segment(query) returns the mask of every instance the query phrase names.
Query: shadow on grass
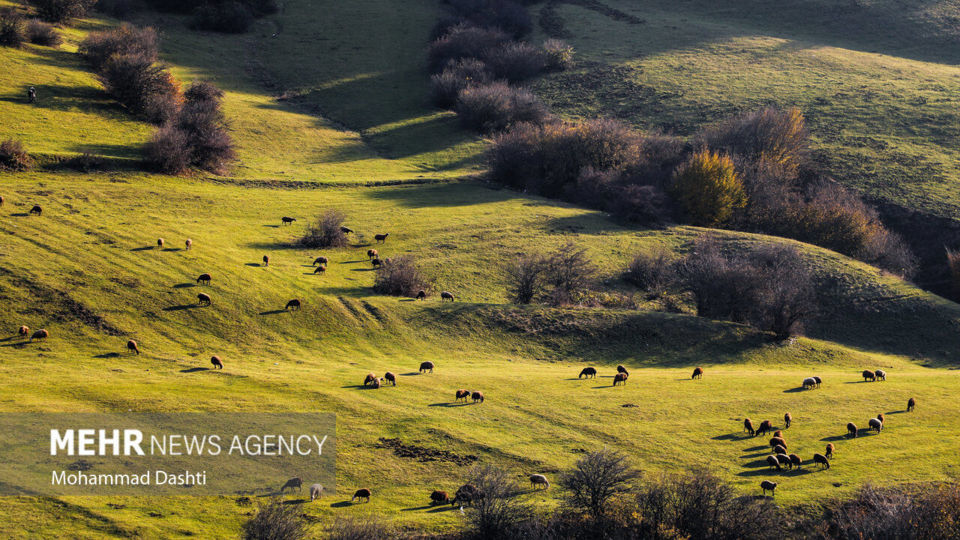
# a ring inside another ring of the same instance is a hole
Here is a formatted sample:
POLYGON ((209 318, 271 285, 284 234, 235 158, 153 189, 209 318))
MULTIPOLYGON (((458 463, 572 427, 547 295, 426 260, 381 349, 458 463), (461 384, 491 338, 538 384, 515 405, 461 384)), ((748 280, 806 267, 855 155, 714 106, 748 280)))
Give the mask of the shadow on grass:
POLYGON ((332 508, 341 508, 353 506, 354 503, 348 500, 344 500, 346 501, 335 502, 337 503, 333 503, 329 506, 332 508))
POLYGON ((261 263, 245 263, 246 266, 251 267, 264 267, 266 266, 261 263))
POLYGON ((167 311, 167 312, 184 310, 193 309, 201 307, 199 304, 184 304, 182 305, 170 306, 163 308, 163 311, 167 311))
POLYGON ((399 375, 401 376, 416 376, 422 374, 418 372, 406 372, 408 373, 403 373, 399 375))
POLYGON ((190 288, 198 286, 194 283, 181 283, 173 286, 173 288, 181 289, 182 288, 190 288))
POLYGON ((351 271, 356 272, 369 272, 374 271, 377 269, 375 268, 353 268, 355 269, 351 269, 351 271))
POLYGON ((192 373, 210 371, 212 370, 210 368, 202 367, 194 367, 190 368, 187 368, 180 370, 180 373, 192 373))
POLYGON ((275 310, 261 312, 258 314, 262 316, 271 315, 285 313, 288 311, 284 309, 275 309, 275 310))
POLYGON ((107 352, 109 353, 104 353, 97 355, 94 356, 94 358, 103 359, 114 358, 118 358, 121 356, 120 353, 114 352, 107 352))
POLYGON ((441 402, 439 403, 435 403, 428 405, 431 407, 443 407, 447 408, 467 406, 471 403, 461 402, 441 402))
POLYGON ((729 433, 721 435, 710 438, 713 440, 727 440, 740 441, 754 438, 752 436, 734 433, 729 433))
POLYGON ((757 446, 744 449, 745 452, 753 452, 761 450, 765 450, 769 447, 765 445, 761 446, 757 446))
POLYGON ((131 248, 130 251, 135 252, 145 251, 157 249, 153 246, 142 246, 144 247, 131 248))
POLYGON ((29 215, 28 213, 24 212, 17 212, 19 213, 14 213, 10 214, 11 216, 16 217, 28 217, 29 215))
POLYGON ((821 438, 820 441, 828 442, 845 440, 853 438, 847 435, 835 435, 837 436, 832 436, 821 438))
POLYGON ((183 251, 183 248, 165 248, 161 251, 168 252, 176 252, 183 251))
POLYGON ((300 499, 295 499, 287 500, 282 503, 284 505, 300 505, 309 502, 308 499, 302 498, 298 498, 300 499))
POLYGON ((456 510, 457 506, 447 504, 445 505, 439 505, 429 510, 428 509, 428 513, 432 513, 447 512, 456 510))
POLYGON ((783 391, 785 393, 795 393, 804 391, 805 389, 801 386, 802 387, 797 387, 788 389, 783 391))
POLYGON ((736 476, 747 477, 751 477, 768 475, 775 474, 781 474, 785 471, 782 470, 778 471, 774 470, 770 470, 766 468, 759 468, 751 470, 738 472, 736 476))

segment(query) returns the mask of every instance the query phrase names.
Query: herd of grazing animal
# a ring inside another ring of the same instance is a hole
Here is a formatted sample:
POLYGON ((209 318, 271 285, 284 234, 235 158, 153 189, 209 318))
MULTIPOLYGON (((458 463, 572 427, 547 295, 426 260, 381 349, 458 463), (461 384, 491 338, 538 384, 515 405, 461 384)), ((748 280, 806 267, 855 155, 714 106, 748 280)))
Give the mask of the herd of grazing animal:
MULTIPOLYGON (((785 466, 789 469, 802 467, 802 460, 797 454, 787 454, 787 444, 782 435, 782 431, 778 430, 773 438, 768 443, 773 449, 773 454, 767 456, 765 461, 770 469, 782 470, 781 466, 785 466)), ((832 443, 827 443, 824 454, 814 453, 812 461, 823 469, 829 469, 835 448, 832 443)), ((744 430, 752 436, 763 434, 772 429, 772 423, 766 420, 762 422, 759 429, 754 429, 753 422, 748 418, 744 418, 744 430)), ((886 381, 886 371, 879 370, 863 370, 861 374, 865 382, 886 381)), ((878 435, 882 432, 885 418, 883 413, 879 413, 877 417, 868 419, 868 431, 875 431, 878 435)), ((802 385, 803 389, 821 388, 822 379, 818 376, 804 378, 802 385)), ((859 428, 852 421, 846 424, 848 438, 858 438, 859 428)), ((761 488, 764 496, 768 490, 773 494, 778 483, 765 480, 761 482, 761 488)), ((789 412, 784 415, 785 429, 790 428, 793 418, 789 412)), ((907 403, 907 412, 912 412, 916 404, 915 398, 910 397, 907 403)))

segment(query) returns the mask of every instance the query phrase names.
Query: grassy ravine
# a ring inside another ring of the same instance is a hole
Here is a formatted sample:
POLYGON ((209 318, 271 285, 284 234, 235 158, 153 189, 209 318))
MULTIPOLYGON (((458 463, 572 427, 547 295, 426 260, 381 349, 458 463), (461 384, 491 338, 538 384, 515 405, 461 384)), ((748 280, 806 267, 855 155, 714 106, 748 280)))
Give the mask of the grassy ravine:
MULTIPOLYGON (((241 150, 241 166, 232 178, 170 178, 122 171, 88 174, 42 171, 0 175, 0 302, 0 411, 337 411, 340 492, 301 508, 323 522, 338 516, 378 514, 406 529, 447 530, 460 523, 459 512, 425 507, 431 489, 455 490, 466 469, 447 462, 422 463, 376 447, 380 436, 466 455, 507 468, 520 478, 537 471, 553 479, 585 450, 606 446, 626 451, 649 474, 707 468, 751 495, 764 477, 779 480, 778 503, 791 506, 850 493, 868 479, 885 483, 956 479, 955 442, 960 433, 954 397, 960 389, 960 307, 846 257, 798 243, 821 281, 825 305, 803 339, 782 346, 743 326, 647 310, 519 308, 506 303, 502 268, 520 252, 554 248, 570 239, 587 248, 611 292, 634 293, 617 276, 635 252, 665 246, 681 254, 703 230, 690 227, 642 230, 614 223, 604 214, 467 181, 383 187, 318 185, 451 178, 473 168, 478 143, 422 104, 421 41, 399 30, 427 31, 436 15, 433 2, 378 1, 377 9, 290 1, 283 14, 263 20, 254 34, 229 38, 188 33, 178 18, 157 18, 167 37, 164 55, 180 78, 209 77, 229 91, 225 107, 241 150), (459 301, 442 305, 435 294, 424 303, 374 295, 366 250, 377 232, 391 232, 381 255, 413 254, 435 280, 434 290, 453 290, 459 301), (796 420, 786 434, 792 450, 807 458, 833 440, 838 454, 830 471, 771 474, 761 462, 765 440, 741 438, 742 417, 777 421, 789 410, 796 420), (323 208, 340 208, 360 236, 348 247, 324 253, 332 260, 325 276, 314 276, 309 264, 320 252, 289 247, 306 223, 323 208), (883 434, 839 441, 849 420, 861 425, 881 411, 889 417, 883 434), (356 388, 367 371, 400 373, 400 386, 376 391, 356 388), (21 324, 52 331, 49 342, 25 344, 9 335, 21 324), (292 98, 278 104, 251 58, 263 62, 292 98), (212 307, 194 307, 197 274, 212 272, 212 307), (457 387, 480 389, 488 396, 484 405, 450 406, 457 387), (390 62, 381 49, 350 41, 357 36, 393 36, 390 62), (886 383, 860 383, 859 370, 883 367, 890 375, 886 383), (610 375, 620 362, 632 370, 628 386, 612 388, 610 375), (375 491, 371 504, 342 505, 361 485, 375 491), (826 381, 820 391, 796 391, 803 377, 816 373, 826 381), (306 54, 318 35, 332 40, 327 56, 306 54), (198 371, 213 353, 224 358, 224 372, 198 371), (293 296, 305 300, 300 313, 276 312, 293 296), (598 366, 597 380, 574 379, 585 363, 598 366), (432 375, 411 375, 428 358, 439 366, 432 375), (354 131, 338 130, 314 111, 321 110, 354 131), (131 357, 123 347, 132 337, 145 354, 131 357), (315 183, 312 189, 295 189, 271 179, 315 183), (688 380, 694 364, 707 368, 703 381, 688 380), (900 414, 911 395, 919 401, 917 412, 900 414), (43 217, 24 215, 34 203, 44 206, 43 217), (292 227, 280 227, 283 214, 299 218, 292 227), (337 18, 320 16, 327 8, 342 11, 337 18), (272 255, 269 268, 258 265, 263 254, 272 255), (189 236, 195 248, 180 250, 189 236)), ((99 144, 98 153, 129 160, 151 131, 112 105, 69 51, 84 31, 113 22, 91 18, 70 34, 73 43, 60 52, 29 46, 18 52, 0 48, 0 61, 16 60, 15 69, 0 71, 0 137, 17 136, 36 152, 69 156, 82 144, 99 144), (60 86, 54 105, 30 107, 18 101, 22 82, 42 77, 60 86)), ((234 537, 251 510, 230 498, 4 497, 0 533, 3 537, 234 537)), ((780 239, 725 231, 723 240, 741 248, 780 239)), ((546 510, 557 504, 559 491, 522 495, 546 510)))

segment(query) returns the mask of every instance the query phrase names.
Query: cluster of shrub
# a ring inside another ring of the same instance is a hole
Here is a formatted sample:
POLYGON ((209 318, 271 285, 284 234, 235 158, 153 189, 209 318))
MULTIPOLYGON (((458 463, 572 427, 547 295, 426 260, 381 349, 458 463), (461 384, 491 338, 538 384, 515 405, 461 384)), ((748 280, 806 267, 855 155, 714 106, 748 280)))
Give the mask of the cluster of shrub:
POLYGON ((199 30, 227 33, 243 33, 249 30, 257 18, 275 13, 280 9, 276 0, 99 0, 98 9, 115 17, 124 18, 148 7, 159 11, 193 15, 192 27, 199 30))
POLYGON ((915 271, 914 257, 902 239, 884 227, 875 211, 857 196, 819 173, 810 158, 809 137, 802 114, 796 109, 783 110, 771 107, 731 118, 699 133, 689 141, 668 135, 641 133, 613 120, 599 119, 577 124, 557 121, 521 123, 496 136, 487 156, 493 181, 549 197, 560 198, 607 211, 625 220, 651 225, 674 221, 777 235, 819 245, 876 265, 906 278, 915 271))
POLYGON ((572 64, 573 48, 557 39, 547 40, 540 48, 521 40, 532 30, 532 22, 525 6, 511 0, 450 0, 447 4, 449 12, 434 28, 434 39, 428 48, 428 66, 431 72, 431 100, 438 107, 455 110, 465 127, 487 134, 499 132, 519 123, 541 124, 549 118, 548 110, 530 91, 518 85, 544 72, 566 69, 572 64))
POLYGON ((27 42, 38 45, 52 47, 59 47, 62 43, 62 37, 51 24, 37 18, 29 18, 15 8, 2 8, 0 12, 0 46, 18 47, 27 42))
POLYGON ((196 82, 183 92, 180 84, 165 67, 157 63, 159 48, 159 38, 156 29, 123 24, 117 28, 89 34, 79 47, 79 54, 92 66, 104 88, 128 110, 160 127, 145 148, 146 159, 149 165, 162 172, 179 175, 193 167, 217 173, 224 173, 235 154, 220 106, 223 93, 210 82, 196 82))
MULTIPOLYGON (((960 485, 954 483, 882 488, 866 485, 849 499, 827 501, 819 508, 787 514, 769 498, 738 495, 737 490, 703 469, 682 475, 646 476, 633 467, 625 455, 608 449, 586 453, 571 469, 560 474, 559 484, 565 498, 558 509, 546 515, 518 497, 523 491, 513 475, 490 464, 471 468, 465 480, 485 495, 465 507, 465 527, 458 532, 435 536, 417 535, 422 538, 506 540, 605 539, 746 539, 819 538, 840 540, 958 538, 957 524, 960 517, 960 485)), ((278 500, 264 506, 244 524, 242 537, 249 540, 265 538, 305 539, 312 531, 302 513, 278 500)), ((376 519, 341 519, 328 526, 325 537, 336 540, 359 539, 375 540, 400 537, 402 533, 376 519)))

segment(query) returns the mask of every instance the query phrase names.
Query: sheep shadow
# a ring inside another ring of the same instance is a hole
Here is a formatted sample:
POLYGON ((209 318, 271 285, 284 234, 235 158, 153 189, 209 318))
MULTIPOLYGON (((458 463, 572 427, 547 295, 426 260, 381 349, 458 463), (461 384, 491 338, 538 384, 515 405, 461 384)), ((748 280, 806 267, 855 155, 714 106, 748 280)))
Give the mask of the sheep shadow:
POLYGON ((885 415, 900 414, 907 413, 911 411, 903 410, 898 410, 896 411, 891 411, 884 413, 885 415))
POLYGON ((766 456, 771 454, 768 452, 762 452, 760 453, 744 454, 740 456, 742 459, 746 459, 755 458, 766 456))
POLYGON ((353 264, 366 263, 370 261, 370 259, 361 259, 359 260, 343 261, 338 264, 353 264))
POLYGON ((293 499, 287 500, 282 503, 284 505, 300 505, 309 502, 307 499, 303 498, 299 498, 297 499, 293 499))
POLYGON ((426 512, 430 513, 434 513, 445 512, 453 511, 457 509, 457 507, 453 505, 445 504, 447 505, 437 505, 426 512))
POLYGON ((876 381, 859 380, 861 381, 846 381, 842 384, 861 384, 874 382, 876 381))
POLYGON ((246 266, 251 267, 261 267, 265 266, 261 263, 256 263, 253 262, 249 263, 245 263, 246 266))
POLYGON ((399 375, 401 376, 417 376, 421 374, 420 372, 406 372, 408 373, 403 373, 399 375))
POLYGON ((31 214, 24 212, 17 212, 19 213, 14 213, 10 214, 11 216, 16 217, 27 217, 31 214))
POLYGON ((118 358, 121 356, 120 353, 114 352, 107 352, 109 353, 104 353, 97 355, 94 356, 94 358, 103 359, 118 358))
POLYGON ((194 373, 198 372, 211 371, 211 369, 210 368, 202 367, 194 367, 190 368, 187 368, 180 370, 180 373, 194 373))
POLYGON ((346 389, 369 390, 373 390, 377 389, 377 388, 367 385, 360 384, 356 385, 346 385, 341 387, 341 388, 346 389))
POLYGON ((751 477, 768 475, 785 472, 782 470, 770 470, 767 468, 759 468, 751 470, 738 472, 736 476, 747 477, 751 477))
POLYGON ((3 344, 2 347, 24 348, 32 342, 28 341, 19 341, 21 342, 7 343, 3 344))
POLYGON ((770 467, 766 459, 759 459, 743 464, 743 468, 752 468, 750 469, 761 467, 770 467))
POLYGON ((183 305, 169 306, 162 309, 168 312, 184 310, 199 308, 199 304, 181 304, 183 305))
POLYGON ((428 406, 433 407, 440 407, 451 408, 456 407, 469 406, 471 403, 463 402, 453 402, 455 403, 447 402, 440 402, 438 403, 429 404, 428 406))
POLYGON ((329 506, 332 508, 341 508, 353 506, 354 502, 348 500, 346 501, 342 501, 334 503, 333 503, 329 506))
POLYGON ((176 252, 183 251, 183 248, 165 248, 161 250, 165 252, 176 252))
POLYGON ((845 440, 852 438, 847 435, 837 435, 835 436, 831 436, 820 439, 820 441, 829 442, 845 440))
POLYGON ((130 251, 132 252, 136 252, 152 250, 157 249, 153 246, 142 246, 144 247, 131 248, 130 251))
POLYGON ((433 508, 433 506, 429 505, 425 505, 423 506, 404 508, 400 510, 404 512, 414 511, 427 510, 433 508))
POLYGON ((801 476, 809 474, 816 472, 816 470, 808 466, 808 469, 796 468, 786 471, 786 475, 791 476, 801 476))
POLYGON ((282 313, 286 313, 288 311, 285 309, 277 309, 273 310, 261 312, 258 314, 262 316, 269 315, 273 315, 282 313))
POLYGON ((783 391, 785 393, 795 393, 802 392, 806 390, 805 388, 801 386, 802 387, 797 387, 788 389, 783 391))
POLYGON ((725 440, 743 440, 753 438, 749 435, 744 435, 733 433, 729 433, 725 434, 712 437, 711 440, 716 440, 720 441, 725 440))
POLYGON ((768 449, 767 448, 769 447, 766 445, 762 445, 760 446, 756 446, 744 449, 743 451, 747 452, 751 452, 768 449))
POLYGON ((178 289, 185 288, 190 288, 198 286, 194 283, 180 283, 175 285, 172 287, 178 289))
POLYGON ((351 271, 356 272, 367 272, 374 271, 377 269, 375 268, 353 268, 355 269, 351 269, 351 271))
POLYGON ((281 227, 279 225, 271 224, 264 224, 263 227, 272 228, 277 228, 281 227))

